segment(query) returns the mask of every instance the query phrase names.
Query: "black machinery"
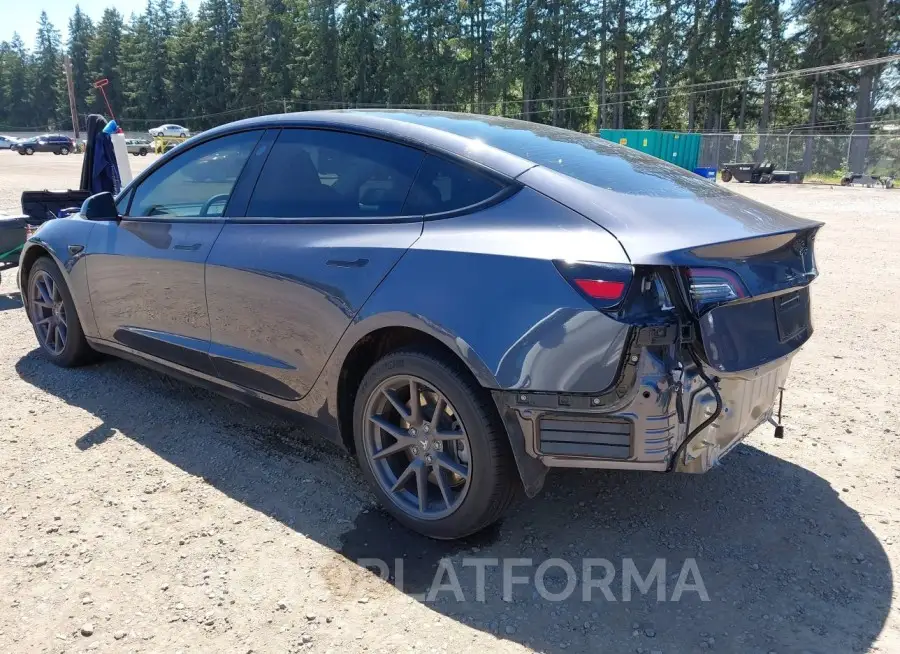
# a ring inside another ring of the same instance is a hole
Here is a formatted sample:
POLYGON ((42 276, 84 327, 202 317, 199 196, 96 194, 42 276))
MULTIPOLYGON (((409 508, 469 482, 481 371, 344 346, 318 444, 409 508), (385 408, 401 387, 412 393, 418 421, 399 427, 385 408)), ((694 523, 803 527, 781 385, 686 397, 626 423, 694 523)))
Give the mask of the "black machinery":
POLYGON ((723 164, 721 170, 721 177, 722 181, 727 182, 734 180, 739 182, 760 183, 769 183, 773 181, 772 176, 774 169, 774 164, 768 162, 756 163, 758 162, 744 163, 731 162, 723 164))

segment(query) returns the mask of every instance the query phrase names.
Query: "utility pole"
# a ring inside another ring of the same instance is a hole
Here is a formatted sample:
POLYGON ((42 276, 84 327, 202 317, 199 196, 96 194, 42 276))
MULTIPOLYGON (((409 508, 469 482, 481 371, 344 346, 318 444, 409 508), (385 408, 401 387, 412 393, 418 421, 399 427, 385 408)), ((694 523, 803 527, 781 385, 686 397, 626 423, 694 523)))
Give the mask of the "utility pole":
POLYGON ((69 55, 64 55, 64 69, 66 78, 72 123, 73 127, 75 141, 78 142, 80 136, 78 118, 77 107, 75 97, 73 80, 71 59, 69 55))

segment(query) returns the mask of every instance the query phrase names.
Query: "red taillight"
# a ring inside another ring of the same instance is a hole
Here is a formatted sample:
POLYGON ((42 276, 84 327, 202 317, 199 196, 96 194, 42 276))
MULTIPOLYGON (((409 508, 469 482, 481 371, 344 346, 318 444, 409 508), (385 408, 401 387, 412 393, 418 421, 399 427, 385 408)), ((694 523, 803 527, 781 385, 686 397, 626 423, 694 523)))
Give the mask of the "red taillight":
POLYGON ((743 284, 735 274, 725 269, 713 268, 691 268, 686 270, 689 292, 695 308, 698 311, 711 306, 747 297, 747 292, 743 284))
POLYGON ((617 281, 600 280, 588 279, 573 279, 574 283, 591 298, 605 301, 618 300, 623 296, 626 286, 625 282, 617 281))
POLYGON ((632 266, 625 264, 616 264, 555 260, 554 265, 566 280, 597 308, 605 310, 613 308, 621 303, 628 291, 634 272, 632 266))

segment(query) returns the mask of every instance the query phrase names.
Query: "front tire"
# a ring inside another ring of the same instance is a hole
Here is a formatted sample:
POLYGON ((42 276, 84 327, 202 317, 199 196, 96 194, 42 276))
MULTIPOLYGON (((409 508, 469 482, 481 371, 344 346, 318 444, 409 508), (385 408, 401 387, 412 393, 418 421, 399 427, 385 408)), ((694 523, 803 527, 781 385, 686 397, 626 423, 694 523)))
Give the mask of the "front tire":
POLYGON ((95 354, 86 341, 71 294, 59 269, 49 257, 42 257, 35 262, 28 275, 27 298, 28 315, 41 349, 51 362, 61 367, 76 367, 94 360, 95 354))
POLYGON ((29 147, 24 149, 24 151, 26 155, 30 155, 29 156, 34 154, 34 152, 33 148, 29 147))
POLYGON ((68 155, 70 152, 68 148, 66 147, 62 147, 58 153, 64 156, 68 155))
POLYGON ((450 356, 422 349, 408 349, 386 355, 367 372, 358 390, 354 407, 354 438, 357 458, 365 476, 383 507, 408 528, 436 539, 457 539, 476 533, 498 520, 515 496, 517 477, 508 439, 490 397, 475 381, 467 370, 450 356))

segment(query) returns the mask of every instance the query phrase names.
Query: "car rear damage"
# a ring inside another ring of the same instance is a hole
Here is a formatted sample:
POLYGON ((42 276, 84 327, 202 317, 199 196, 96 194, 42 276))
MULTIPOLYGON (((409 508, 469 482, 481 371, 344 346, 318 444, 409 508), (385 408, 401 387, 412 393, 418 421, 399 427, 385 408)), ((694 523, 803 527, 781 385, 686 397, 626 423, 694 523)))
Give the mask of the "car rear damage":
POLYGON ((660 238, 636 237, 620 224, 611 229, 599 207, 610 207, 595 189, 591 202, 576 199, 572 205, 618 238, 633 262, 630 266, 556 261, 559 272, 602 313, 630 327, 615 384, 595 395, 496 391, 495 398, 508 427, 523 434, 526 453, 549 467, 580 467, 705 473, 764 421, 773 423, 780 438, 780 407, 792 358, 812 334, 809 286, 817 275, 814 253, 815 236, 821 224, 782 214, 716 189, 706 198, 693 197, 691 203, 675 202, 674 206, 691 204, 710 221, 706 229, 693 226, 683 234, 673 227, 679 222, 666 215, 648 219, 642 211, 638 220, 635 199, 615 197, 616 216, 632 215, 632 223, 649 232, 655 222, 660 238))

